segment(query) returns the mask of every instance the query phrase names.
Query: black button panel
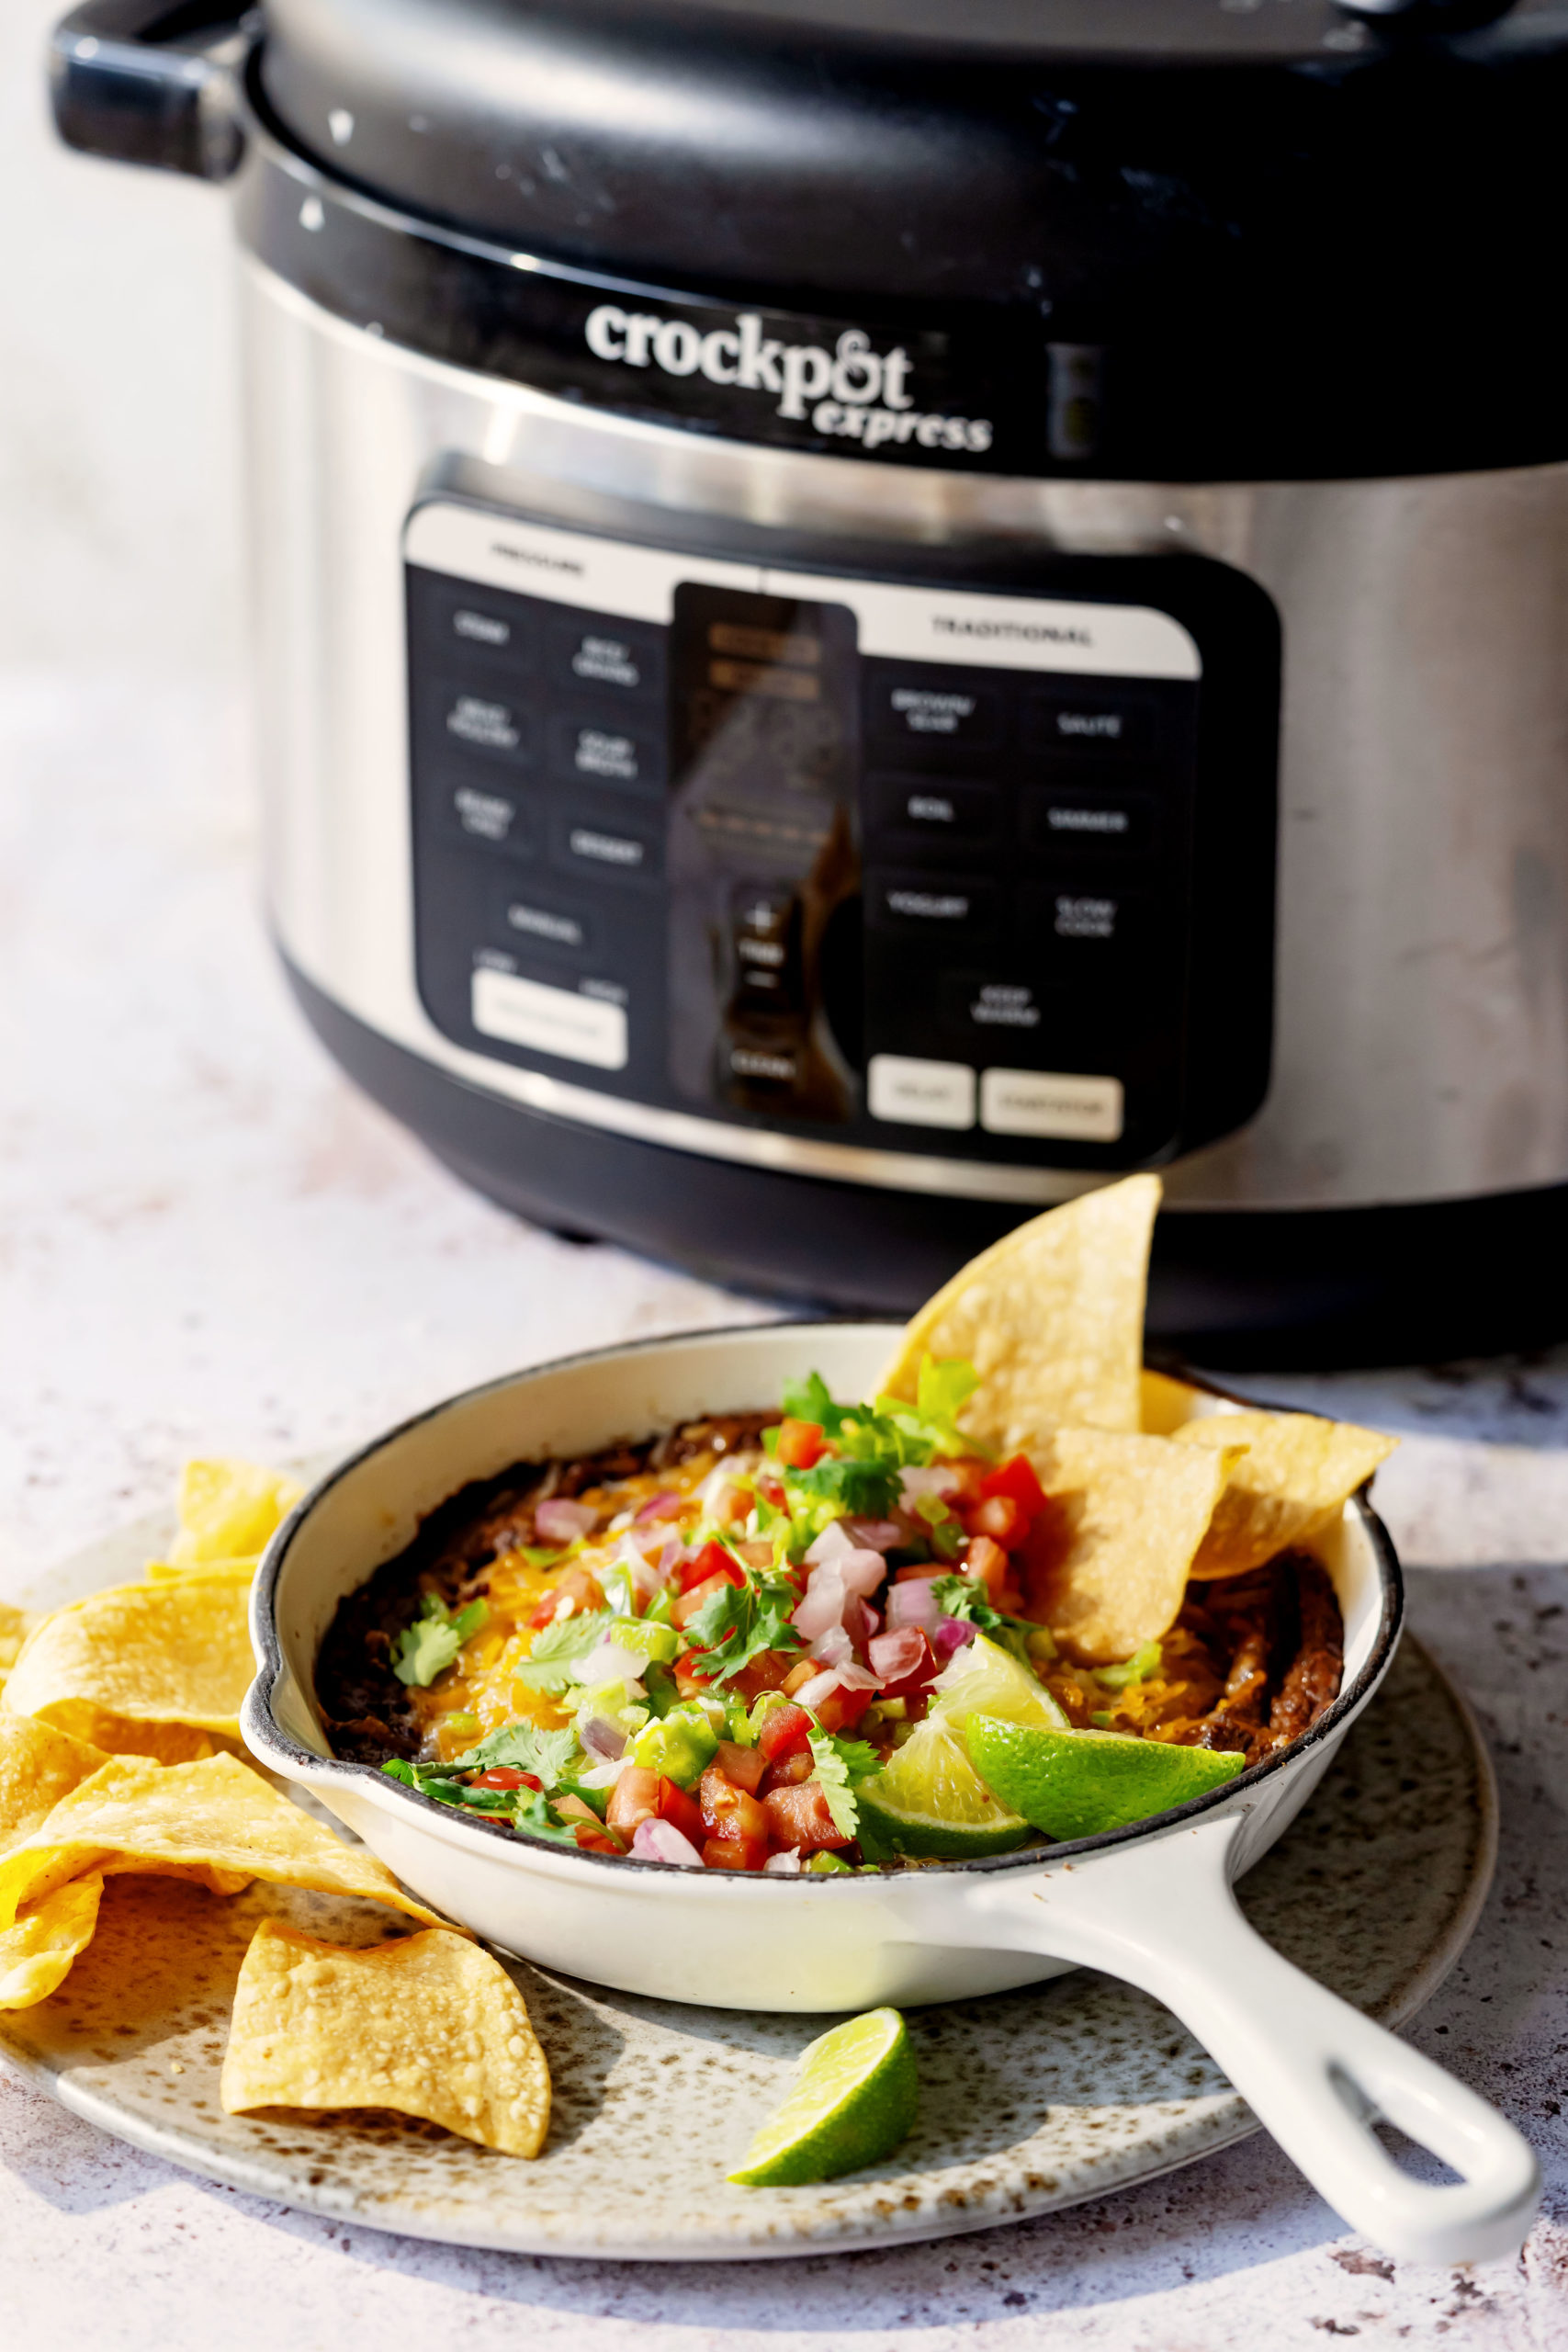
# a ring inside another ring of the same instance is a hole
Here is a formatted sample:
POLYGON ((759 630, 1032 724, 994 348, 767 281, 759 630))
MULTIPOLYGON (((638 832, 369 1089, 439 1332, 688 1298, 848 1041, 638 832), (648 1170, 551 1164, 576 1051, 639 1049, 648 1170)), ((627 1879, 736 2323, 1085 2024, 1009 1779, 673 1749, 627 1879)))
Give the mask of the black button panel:
MULTIPOLYGON (((1193 972, 1219 906, 1269 905, 1273 857, 1258 825, 1234 863, 1206 799, 1198 707, 1213 690, 1203 647, 1203 678, 1078 673, 888 656, 867 649, 882 606, 857 608, 854 580, 793 599, 784 571, 692 580, 671 556, 668 624, 407 568, 416 961, 421 998, 439 1031, 468 1049, 646 1105, 884 1151, 1031 1166, 1114 1170, 1181 1148, 1193 1057, 1193 972), (1204 864, 1227 872, 1228 901, 1196 872, 1194 844, 1208 823, 1204 864)), ((1270 788, 1258 759, 1226 781, 1226 824, 1247 827, 1242 786, 1270 788)), ((1248 970, 1267 998, 1267 944, 1253 922, 1248 970)), ((574 570, 584 589, 615 582, 602 564, 574 570)), ((1210 978, 1210 1038, 1228 1031, 1210 978)), ((1126 603, 1146 612, 1161 592, 1147 581, 1126 603)), ((1237 645, 1269 650, 1257 615, 1237 645)), ((1271 741, 1262 697, 1252 741, 1271 741)))

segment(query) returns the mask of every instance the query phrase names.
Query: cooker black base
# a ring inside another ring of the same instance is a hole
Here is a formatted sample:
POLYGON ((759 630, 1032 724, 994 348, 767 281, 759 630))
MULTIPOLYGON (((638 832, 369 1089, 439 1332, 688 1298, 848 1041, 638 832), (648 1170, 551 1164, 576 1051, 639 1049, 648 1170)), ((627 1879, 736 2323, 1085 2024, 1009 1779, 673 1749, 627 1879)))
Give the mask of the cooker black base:
MULTIPOLYGON (((913 1308, 965 1261, 1030 1213, 1015 1206, 850 1186, 707 1159, 567 1124, 468 1086, 378 1035, 319 991, 285 960, 289 978, 311 1026, 346 1072, 467 1182, 504 1206, 571 1238, 608 1239, 724 1283, 795 1302, 902 1315, 913 1308)), ((1236 1370, 1409 1363, 1537 1348, 1568 1335, 1568 1186, 1454 1202, 1375 1209, 1165 1214, 1157 1225, 1147 1318, 1151 1352, 1236 1370)))

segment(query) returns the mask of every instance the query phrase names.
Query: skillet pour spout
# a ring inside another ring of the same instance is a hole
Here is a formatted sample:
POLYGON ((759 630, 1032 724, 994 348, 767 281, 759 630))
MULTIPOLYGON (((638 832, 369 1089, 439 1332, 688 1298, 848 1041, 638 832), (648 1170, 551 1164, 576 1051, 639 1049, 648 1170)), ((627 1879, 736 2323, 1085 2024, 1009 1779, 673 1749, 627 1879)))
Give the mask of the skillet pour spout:
POLYGON ((813 1364, 837 1395, 871 1394, 893 1335, 886 1324, 796 1323, 692 1335, 599 1351, 512 1376, 453 1398, 380 1438, 320 1482, 275 1537, 254 1584, 251 1621, 259 1669, 242 1718, 247 1744, 264 1765, 312 1792, 419 1895, 498 1947, 547 1968, 649 1997, 715 2007, 715 1985, 752 2010, 843 2011, 986 1996, 1083 1965, 1111 1973, 1162 2000, 1213 2054, 1259 2120, 1347 2222, 1399 2258, 1453 2263, 1497 2258, 1521 2244, 1540 2191, 1535 2158, 1522 2137, 1473 2093, 1289 1963, 1247 1924, 1231 1889, 1298 1814, 1386 1674, 1398 1640, 1403 1597, 1398 1565, 1383 1528, 1360 1495, 1312 1546, 1334 1585, 1345 1629, 1341 1692, 1304 1737, 1227 1783, 1160 1819, 1069 1845, 915 1868, 795 1878, 637 1862, 539 1843, 441 1805, 371 1768, 333 1755, 314 1692, 315 1660, 340 1601, 409 1544, 423 1519, 465 1485, 523 1461, 570 1458, 709 1414, 757 1410, 813 1364), (1374 2133, 1384 2120, 1429 2149, 1460 2177, 1432 2185, 1402 2173, 1374 2133))

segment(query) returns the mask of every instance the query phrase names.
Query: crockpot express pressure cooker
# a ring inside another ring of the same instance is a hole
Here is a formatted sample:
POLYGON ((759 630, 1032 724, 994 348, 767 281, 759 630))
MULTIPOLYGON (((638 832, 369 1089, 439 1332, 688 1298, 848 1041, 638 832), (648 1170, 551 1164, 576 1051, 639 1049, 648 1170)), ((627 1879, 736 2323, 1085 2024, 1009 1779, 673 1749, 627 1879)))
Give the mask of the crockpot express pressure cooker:
POLYGON ((1568 5, 1308 0, 92 0, 54 38, 55 115, 73 145, 230 182, 241 249, 269 896, 279 947, 306 1014, 351 1074, 476 1186, 533 1216, 782 1292, 900 1310, 1023 1216, 1134 1167, 1165 1174, 1151 1327, 1214 1361, 1467 1349, 1554 1335, 1568 1319, 1568 397, 1559 292, 1567 227, 1568 5))

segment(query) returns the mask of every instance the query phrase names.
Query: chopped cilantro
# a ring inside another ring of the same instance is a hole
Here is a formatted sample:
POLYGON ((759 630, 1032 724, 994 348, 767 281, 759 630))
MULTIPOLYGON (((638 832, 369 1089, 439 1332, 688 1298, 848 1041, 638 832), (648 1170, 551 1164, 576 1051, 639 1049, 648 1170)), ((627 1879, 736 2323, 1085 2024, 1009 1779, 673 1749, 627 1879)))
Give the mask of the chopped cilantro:
POLYGON ((881 1770, 881 1758, 868 1743, 812 1730, 808 1736, 815 1766, 814 1777, 820 1784, 835 1827, 846 1838, 855 1838, 859 1827, 858 1808, 853 1792, 856 1785, 881 1770))
MULTIPOLYGON (((513 1827, 530 1835, 575 1848, 577 1842, 574 1829, 559 1821, 544 1793, 528 1789, 508 1790, 481 1789, 450 1777, 452 1768, 424 1767, 392 1758, 381 1766, 384 1773, 439 1803, 508 1821, 513 1827)), ((546 1734, 546 1738, 571 1736, 546 1734)))
POLYGON ((799 1495, 831 1503, 839 1515, 871 1518, 884 1518, 894 1507, 899 1495, 898 1464, 896 1461, 840 1456, 823 1458, 808 1469, 786 1472, 786 1487, 793 1498, 799 1495))
POLYGON ((998 1611, 986 1598, 986 1588, 975 1578, 958 1573, 931 1578, 931 1591, 941 1613, 974 1624, 977 1630, 1033 1670, 1035 1662, 1029 1649, 1029 1637, 1039 1630, 1032 1622, 998 1611))
POLYGON ((546 1797, 538 1792, 525 1790, 517 1792, 513 1803, 512 1819, 513 1827, 525 1834, 575 1849, 578 1842, 574 1826, 560 1821, 546 1797))
POLYGON ((618 1621, 609 1610, 575 1613, 557 1620, 536 1634, 530 1657, 513 1670, 513 1680, 532 1689, 552 1693, 565 1691, 572 1682, 571 1663, 593 1651, 612 1632, 618 1621))
POLYGON ((494 1731, 457 1760, 451 1770, 480 1771, 499 1767, 512 1767, 538 1777, 547 1792, 557 1785, 579 1758, 579 1742, 574 1729, 547 1730, 521 1721, 494 1731))
POLYGON ((724 1585, 688 1623, 684 1632, 691 1646, 705 1653, 702 1671, 720 1682, 730 1679, 763 1651, 799 1646, 801 1637, 788 1621, 800 1597, 787 1581, 749 1577, 745 1586, 724 1585))
POLYGON ((438 1595, 426 1594, 419 1614, 392 1645, 392 1668, 397 1679, 406 1686, 426 1687, 454 1661, 465 1642, 486 1623, 489 1612, 484 1600, 476 1600, 454 1616, 438 1595))

